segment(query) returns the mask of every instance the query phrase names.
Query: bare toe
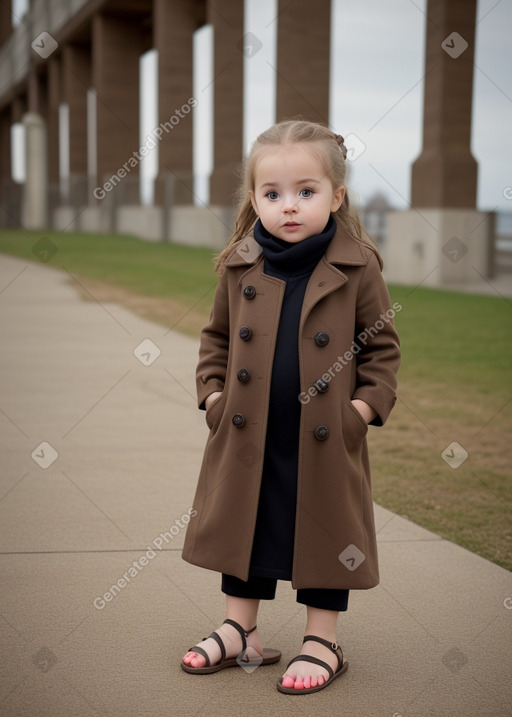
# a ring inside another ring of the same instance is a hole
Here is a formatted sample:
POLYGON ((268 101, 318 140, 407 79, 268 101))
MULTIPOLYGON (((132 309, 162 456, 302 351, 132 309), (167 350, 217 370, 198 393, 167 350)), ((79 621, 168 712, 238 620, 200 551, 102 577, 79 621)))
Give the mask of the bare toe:
MULTIPOLYGON (((195 652, 194 649, 189 650, 183 658, 183 663, 188 666, 194 668, 200 668, 204 667, 208 664, 214 666, 220 662, 221 656, 221 651, 219 646, 214 638, 209 637, 203 639, 203 641, 194 646, 206 651, 210 662, 200 653, 195 652)), ((224 624, 215 631, 224 644, 226 656, 225 659, 229 660, 239 655, 243 646, 240 635, 236 629, 230 624, 224 624)), ((257 656, 261 657, 263 653, 263 646, 257 630, 253 630, 247 636, 247 654, 252 658, 257 656)))
MULTIPOLYGON (((308 690, 323 686, 328 681, 330 673, 322 665, 312 664, 308 659, 302 660, 297 659, 285 673, 280 684, 285 688, 299 690, 308 690)), ((313 641, 309 640, 304 643, 300 654, 303 655, 317 658, 327 663, 334 673, 337 668, 337 662, 338 658, 334 655, 326 654, 326 649, 324 645, 318 645, 313 641)))
POLYGON ((190 651, 184 656, 183 661, 186 664, 195 668, 204 667, 206 663, 206 659, 201 655, 192 651, 190 651))

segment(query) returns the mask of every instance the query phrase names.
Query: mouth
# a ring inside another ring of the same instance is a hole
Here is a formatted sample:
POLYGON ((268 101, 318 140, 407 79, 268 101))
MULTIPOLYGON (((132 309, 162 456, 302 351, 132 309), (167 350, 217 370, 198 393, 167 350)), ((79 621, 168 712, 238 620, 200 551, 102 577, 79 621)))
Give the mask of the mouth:
POLYGON ((298 227, 300 226, 300 224, 296 222, 290 221, 291 222, 287 222, 283 225, 286 227, 291 227, 289 228, 298 227))

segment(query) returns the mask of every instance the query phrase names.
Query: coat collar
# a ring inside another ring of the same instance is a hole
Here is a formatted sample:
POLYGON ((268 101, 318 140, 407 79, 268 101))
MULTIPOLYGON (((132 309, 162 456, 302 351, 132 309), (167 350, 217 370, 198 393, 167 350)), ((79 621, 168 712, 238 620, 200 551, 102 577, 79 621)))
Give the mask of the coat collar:
MULTIPOLYGON (((338 223, 337 231, 327 248, 324 261, 332 265, 343 265, 362 266, 368 263, 372 250, 351 237, 345 229, 338 223)), ((225 266, 230 267, 253 265, 259 262, 262 258, 262 250, 252 232, 243 239, 235 244, 232 250, 226 259, 225 266)))

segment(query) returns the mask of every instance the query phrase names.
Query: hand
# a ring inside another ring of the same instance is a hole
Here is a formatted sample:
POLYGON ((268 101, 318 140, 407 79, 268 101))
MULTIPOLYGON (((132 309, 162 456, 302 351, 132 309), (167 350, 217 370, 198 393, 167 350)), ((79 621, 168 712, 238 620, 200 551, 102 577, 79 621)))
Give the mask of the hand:
POLYGON ((210 407, 221 394, 223 392, 217 391, 216 391, 212 393, 205 399, 205 407, 207 411, 210 407))
POLYGON ((368 404, 360 399, 353 399, 351 402, 354 407, 360 414, 367 424, 371 422, 375 418, 377 414, 375 410, 368 404))

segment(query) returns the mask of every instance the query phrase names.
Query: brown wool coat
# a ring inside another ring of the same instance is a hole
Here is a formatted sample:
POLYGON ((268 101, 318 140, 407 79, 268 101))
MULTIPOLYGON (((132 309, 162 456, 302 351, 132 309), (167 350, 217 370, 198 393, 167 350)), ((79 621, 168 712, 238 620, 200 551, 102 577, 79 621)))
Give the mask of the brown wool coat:
MULTIPOLYGON (((338 227, 337 232, 310 278, 304 298, 299 331, 300 374, 303 397, 299 443, 298 490, 292 588, 366 589, 377 585, 379 578, 370 473, 366 437, 367 425, 351 402, 352 397, 364 400, 378 413, 372 424, 383 425, 395 402, 396 374, 400 360, 399 342, 392 320, 381 318, 392 306, 375 254, 338 227), (313 384, 322 377, 325 391, 316 391, 313 384)), ((202 331, 197 376, 198 405, 203 408, 206 397, 215 390, 223 393, 205 414, 210 429, 193 506, 197 513, 188 525, 182 557, 190 563, 248 580, 263 464, 272 361, 285 282, 264 273, 261 249, 251 234, 232 249, 216 291, 210 321, 202 331), (242 327, 250 328, 250 336, 241 339, 242 327)))

